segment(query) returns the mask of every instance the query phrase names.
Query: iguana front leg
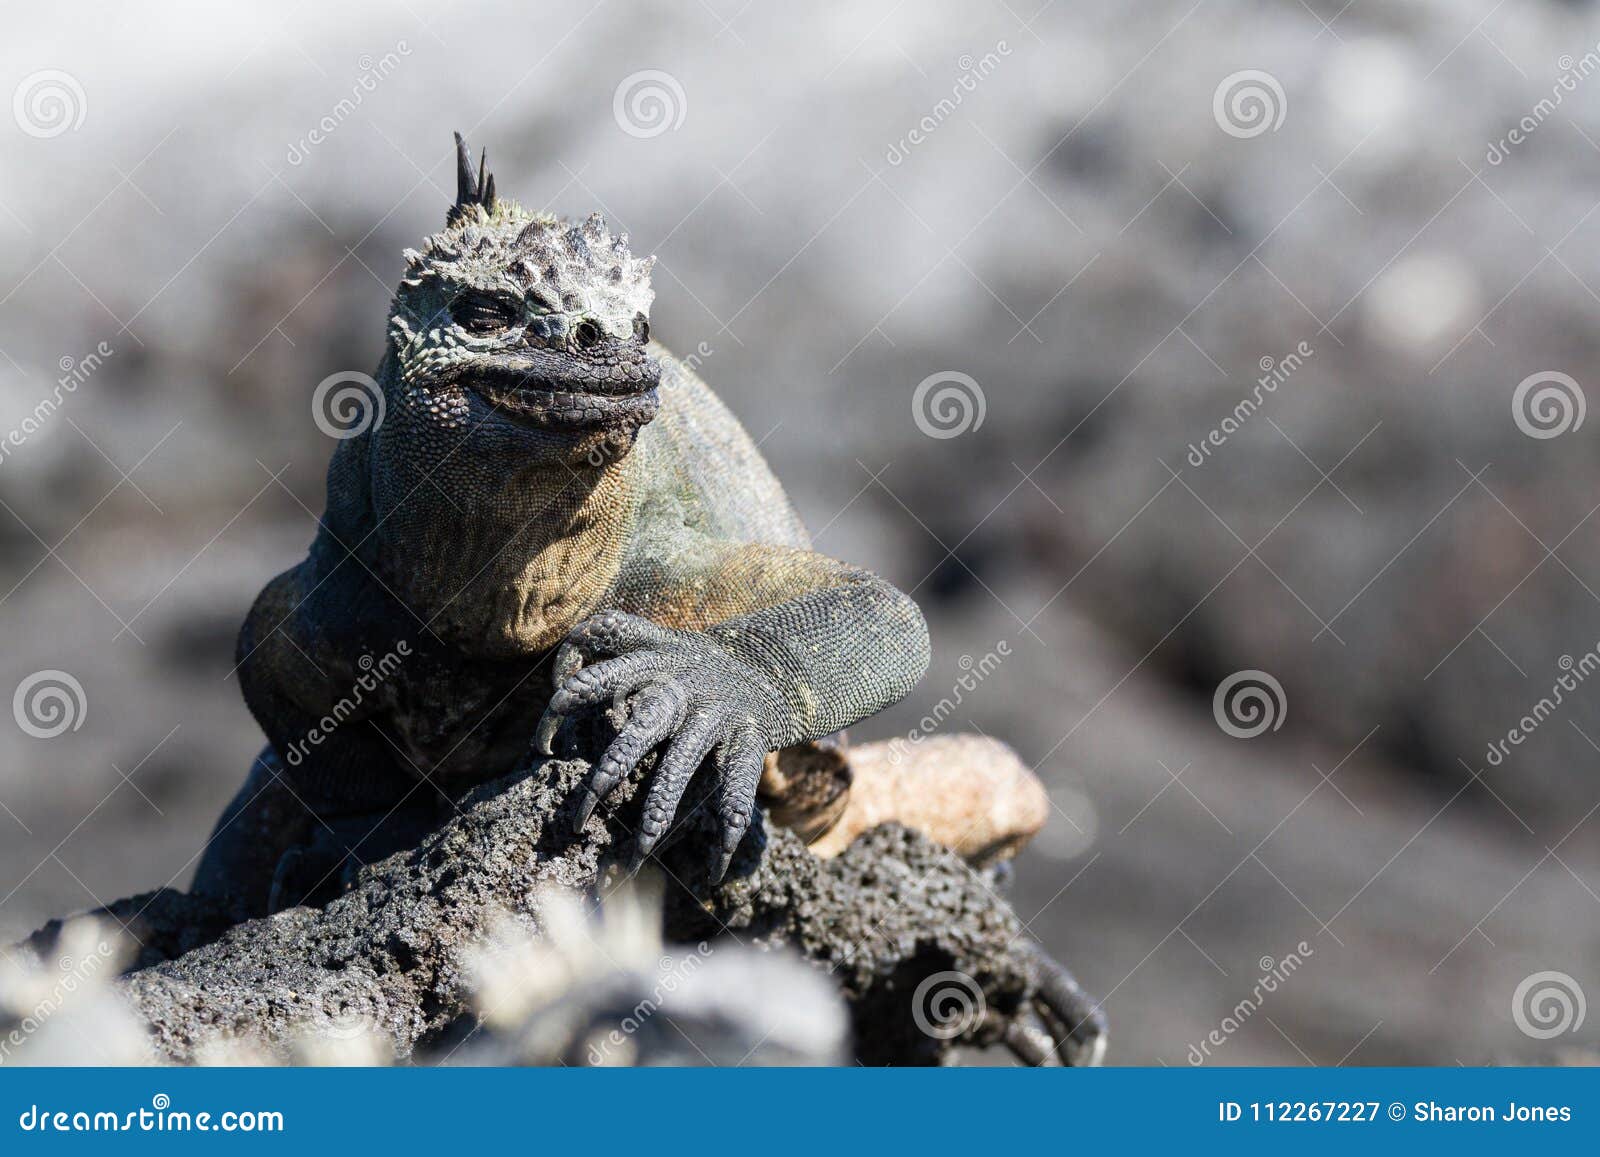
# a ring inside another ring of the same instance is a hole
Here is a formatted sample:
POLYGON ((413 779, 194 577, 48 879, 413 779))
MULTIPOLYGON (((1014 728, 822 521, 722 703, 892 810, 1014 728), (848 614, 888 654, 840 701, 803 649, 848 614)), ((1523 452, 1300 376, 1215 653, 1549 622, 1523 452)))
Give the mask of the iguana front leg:
POLYGON ((689 781, 709 755, 718 777, 714 793, 721 833, 714 878, 720 881, 750 822, 766 753, 839 731, 902 698, 926 670, 929 654, 927 631, 915 603, 888 583, 865 571, 813 553, 778 547, 703 541, 669 559, 651 558, 645 568, 655 579, 668 579, 645 597, 619 592, 629 606, 600 613, 577 625, 555 658, 555 694, 537 730, 536 746, 547 754, 563 716, 608 701, 628 701, 629 718, 600 759, 579 817, 580 827, 598 804, 653 748, 666 745, 647 796, 635 857, 648 855, 672 822, 689 781))

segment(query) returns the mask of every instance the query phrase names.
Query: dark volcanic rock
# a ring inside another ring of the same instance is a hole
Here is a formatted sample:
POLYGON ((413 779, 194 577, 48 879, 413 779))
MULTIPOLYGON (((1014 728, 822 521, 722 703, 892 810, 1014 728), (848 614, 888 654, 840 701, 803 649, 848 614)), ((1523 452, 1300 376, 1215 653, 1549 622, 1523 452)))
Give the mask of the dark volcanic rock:
MULTIPOLYGON (((578 836, 571 833, 588 763, 553 759, 479 789, 461 801, 458 813, 418 846, 361 869, 345 893, 320 908, 300 907, 238 923, 213 900, 167 891, 120 902, 106 909, 141 940, 141 956, 119 983, 155 1036, 158 1053, 175 1062, 191 1061, 215 1044, 238 1039, 281 1056, 308 1034, 340 1035, 357 1024, 386 1038, 400 1059, 455 1045, 474 1030, 472 952, 507 920, 543 936, 550 888, 599 898, 626 880, 639 776, 624 785, 578 836)), ((932 1062, 957 1044, 990 1044, 1000 1039, 1011 1014, 1034 994, 1031 944, 1010 908, 960 859, 909 830, 887 825, 867 833, 833 861, 818 860, 791 832, 757 826, 741 847, 724 884, 707 885, 700 835, 710 833, 707 812, 699 808, 686 835, 658 860, 666 880, 665 933, 668 942, 732 938, 765 946, 788 945, 834 977, 850 1003, 859 1057, 868 1062, 932 1062), (977 1011, 951 1040, 917 1029, 912 996, 924 979, 952 970, 972 979, 977 1011)), ((27 947, 41 960, 51 953, 59 921, 30 937, 27 947)))

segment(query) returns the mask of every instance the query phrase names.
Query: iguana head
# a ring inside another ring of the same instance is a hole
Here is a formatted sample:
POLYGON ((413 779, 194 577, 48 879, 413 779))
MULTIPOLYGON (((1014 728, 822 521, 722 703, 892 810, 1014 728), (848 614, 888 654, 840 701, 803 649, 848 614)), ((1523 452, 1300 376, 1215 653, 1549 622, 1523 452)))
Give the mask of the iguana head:
POLYGON ((634 432, 656 415, 660 366, 647 350, 653 257, 637 259, 630 253, 626 233, 613 237, 597 213, 578 226, 499 198, 482 160, 476 172, 462 137, 457 133, 458 193, 444 229, 428 238, 421 251, 406 250, 407 268, 391 307, 388 326, 389 346, 405 408, 432 424, 462 430, 496 422, 533 427, 549 436, 583 438, 634 432))

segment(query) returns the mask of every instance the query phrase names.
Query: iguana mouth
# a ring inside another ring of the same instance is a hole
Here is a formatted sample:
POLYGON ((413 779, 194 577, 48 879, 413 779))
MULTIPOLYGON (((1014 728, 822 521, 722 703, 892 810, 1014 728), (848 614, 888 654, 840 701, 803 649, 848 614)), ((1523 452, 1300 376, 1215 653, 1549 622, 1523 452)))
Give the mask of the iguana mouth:
POLYGON ((658 410, 659 363, 647 356, 592 362, 566 355, 534 351, 534 357, 519 354, 476 360, 451 376, 512 419, 544 427, 589 427, 648 422, 658 410))

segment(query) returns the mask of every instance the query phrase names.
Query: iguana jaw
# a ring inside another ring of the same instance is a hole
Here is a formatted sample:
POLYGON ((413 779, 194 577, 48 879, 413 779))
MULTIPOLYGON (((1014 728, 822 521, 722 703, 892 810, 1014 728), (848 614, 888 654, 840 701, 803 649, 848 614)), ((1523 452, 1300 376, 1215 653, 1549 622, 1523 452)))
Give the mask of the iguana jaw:
POLYGON ((543 428, 600 429, 641 426, 654 418, 659 406, 660 365, 639 348, 619 345, 599 361, 536 348, 472 358, 441 375, 440 384, 458 384, 472 391, 509 419, 543 428))

